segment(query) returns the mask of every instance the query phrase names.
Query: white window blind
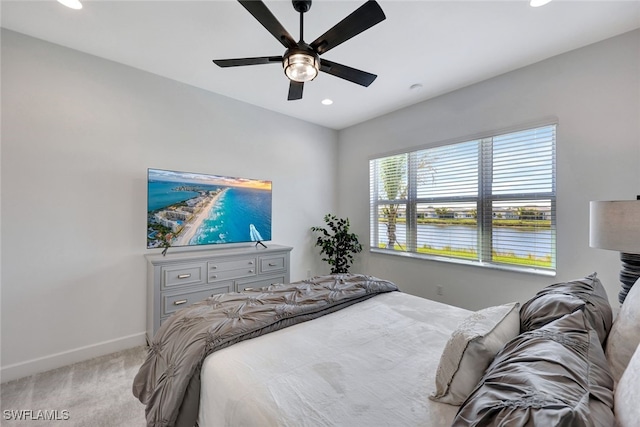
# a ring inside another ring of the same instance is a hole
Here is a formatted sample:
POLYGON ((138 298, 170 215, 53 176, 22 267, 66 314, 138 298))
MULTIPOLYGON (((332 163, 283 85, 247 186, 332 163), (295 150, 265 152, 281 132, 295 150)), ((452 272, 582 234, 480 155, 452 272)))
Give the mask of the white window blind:
POLYGON ((501 135, 377 158, 370 160, 371 250, 392 253, 407 253, 436 259, 463 260, 481 265, 497 265, 555 271, 555 124, 501 135))

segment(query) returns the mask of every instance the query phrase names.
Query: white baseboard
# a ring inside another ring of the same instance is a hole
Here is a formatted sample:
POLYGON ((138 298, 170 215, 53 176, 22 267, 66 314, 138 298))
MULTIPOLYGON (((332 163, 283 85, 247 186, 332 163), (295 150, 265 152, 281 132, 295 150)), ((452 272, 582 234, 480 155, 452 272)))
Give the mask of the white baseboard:
POLYGON ((2 383, 65 366, 86 360, 96 357, 105 355, 145 344, 145 331, 135 334, 115 339, 46 356, 10 365, 5 366, 0 369, 0 380, 2 383))

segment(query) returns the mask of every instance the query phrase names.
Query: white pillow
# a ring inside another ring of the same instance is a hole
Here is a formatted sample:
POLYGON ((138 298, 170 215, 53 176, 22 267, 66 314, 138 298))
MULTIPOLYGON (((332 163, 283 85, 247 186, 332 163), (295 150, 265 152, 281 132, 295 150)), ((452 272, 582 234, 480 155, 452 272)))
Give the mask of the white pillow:
POLYGON ((436 390, 429 398, 435 401, 456 405, 462 404, 478 383, 487 368, 504 345, 519 334, 520 329, 519 310, 520 303, 515 302, 504 305, 486 308, 474 313, 464 320, 452 334, 443 351, 436 374, 436 390))
POLYGON ((614 380, 618 382, 631 358, 640 342, 640 279, 638 279, 630 290, 613 324, 607 340, 606 349, 606 355, 610 365, 614 380))
POLYGON ((616 419, 616 426, 621 427, 637 427, 640 419, 640 405, 637 404, 640 402, 640 345, 636 350, 618 384, 615 393, 615 398, 614 411, 616 419))

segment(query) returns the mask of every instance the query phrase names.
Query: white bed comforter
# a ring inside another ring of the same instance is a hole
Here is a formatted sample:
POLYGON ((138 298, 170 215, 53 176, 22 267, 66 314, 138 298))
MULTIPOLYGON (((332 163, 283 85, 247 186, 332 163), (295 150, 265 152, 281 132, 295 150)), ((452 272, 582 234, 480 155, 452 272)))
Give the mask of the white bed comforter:
POLYGON ((458 407, 432 401, 427 398, 433 392, 435 374, 441 353, 450 335, 459 323, 472 312, 399 292, 383 294, 320 318, 239 343, 211 354, 205 359, 201 373, 201 397, 198 423, 200 427, 333 426, 450 426, 458 407))

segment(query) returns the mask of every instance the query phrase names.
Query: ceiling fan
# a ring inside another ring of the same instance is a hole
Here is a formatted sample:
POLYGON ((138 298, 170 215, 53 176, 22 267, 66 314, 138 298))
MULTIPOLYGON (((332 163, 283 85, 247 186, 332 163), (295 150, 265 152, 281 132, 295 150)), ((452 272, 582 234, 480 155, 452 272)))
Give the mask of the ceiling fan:
POLYGON ((377 24, 387 18, 379 5, 375 0, 369 0, 310 44, 303 41, 304 15, 311 7, 312 0, 292 0, 294 9, 300 13, 300 39, 297 43, 275 17, 261 0, 238 0, 246 10, 260 22, 286 49, 284 56, 270 56, 246 58, 213 60, 215 64, 221 67, 229 67, 277 63, 281 63, 287 76, 290 80, 288 100, 297 100, 302 98, 304 82, 312 80, 322 71, 357 84, 367 87, 376 79, 376 75, 327 60, 318 58, 324 53, 377 24))

